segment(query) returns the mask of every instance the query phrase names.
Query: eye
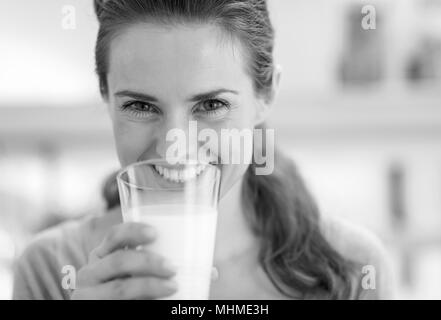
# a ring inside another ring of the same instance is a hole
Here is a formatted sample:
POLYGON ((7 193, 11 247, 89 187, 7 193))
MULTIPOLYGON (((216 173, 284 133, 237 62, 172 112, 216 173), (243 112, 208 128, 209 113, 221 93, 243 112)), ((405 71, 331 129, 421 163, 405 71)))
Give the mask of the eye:
POLYGON ((160 113, 158 109, 154 106, 150 104, 140 101, 130 101, 125 103, 120 107, 121 111, 130 113, 128 114, 130 115, 139 118, 148 118, 160 113))
POLYGON ((230 104, 228 102, 217 99, 210 99, 208 100, 202 101, 202 102, 198 104, 194 111, 196 113, 200 115, 211 116, 220 116, 224 115, 228 112, 230 108, 230 104))

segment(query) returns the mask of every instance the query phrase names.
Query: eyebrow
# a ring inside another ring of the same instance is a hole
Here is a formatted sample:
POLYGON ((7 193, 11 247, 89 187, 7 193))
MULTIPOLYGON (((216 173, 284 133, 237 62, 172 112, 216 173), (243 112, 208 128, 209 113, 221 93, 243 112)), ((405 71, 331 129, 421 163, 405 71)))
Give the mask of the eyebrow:
MULTIPOLYGON (((215 97, 220 94, 225 93, 239 94, 238 91, 229 89, 221 88, 207 92, 194 95, 186 101, 193 102, 211 99, 215 97)), ((116 93, 115 92, 115 96, 122 97, 124 96, 145 101, 157 102, 160 100, 155 97, 151 95, 137 92, 129 90, 123 90, 116 93)))

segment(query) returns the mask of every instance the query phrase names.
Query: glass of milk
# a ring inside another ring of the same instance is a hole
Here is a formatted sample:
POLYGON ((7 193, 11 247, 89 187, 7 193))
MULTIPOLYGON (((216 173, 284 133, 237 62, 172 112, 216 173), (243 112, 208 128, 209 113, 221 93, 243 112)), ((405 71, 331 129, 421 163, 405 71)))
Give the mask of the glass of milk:
POLYGON ((124 168, 117 174, 117 179, 123 218, 123 221, 140 222, 148 224, 156 228, 158 236, 154 242, 148 245, 149 249, 160 254, 178 267, 175 279, 178 284, 178 292, 165 299, 208 299, 214 250, 217 219, 217 207, 219 195, 221 173, 219 168, 214 164, 187 161, 172 165, 165 160, 155 159, 135 163, 124 168))

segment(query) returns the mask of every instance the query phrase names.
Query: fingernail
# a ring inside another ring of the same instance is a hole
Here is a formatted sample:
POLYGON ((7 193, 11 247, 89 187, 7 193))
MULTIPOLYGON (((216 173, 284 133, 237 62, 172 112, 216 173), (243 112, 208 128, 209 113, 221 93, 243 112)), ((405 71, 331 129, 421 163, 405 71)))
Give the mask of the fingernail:
POLYGON ((167 260, 164 260, 162 263, 162 267, 166 270, 172 272, 172 273, 176 273, 177 271, 177 266, 171 262, 167 260))

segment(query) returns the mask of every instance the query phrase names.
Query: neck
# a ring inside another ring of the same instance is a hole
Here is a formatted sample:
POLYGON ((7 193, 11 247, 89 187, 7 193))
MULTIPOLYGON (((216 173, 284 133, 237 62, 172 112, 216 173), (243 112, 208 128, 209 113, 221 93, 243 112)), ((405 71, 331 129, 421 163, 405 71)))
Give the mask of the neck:
POLYGON ((231 261, 241 256, 256 243, 256 239, 251 230, 245 218, 244 213, 245 208, 242 195, 242 191, 243 179, 240 179, 223 197, 219 202, 218 211, 219 212, 218 217, 216 237, 216 246, 214 256, 214 264, 216 265, 231 261))

